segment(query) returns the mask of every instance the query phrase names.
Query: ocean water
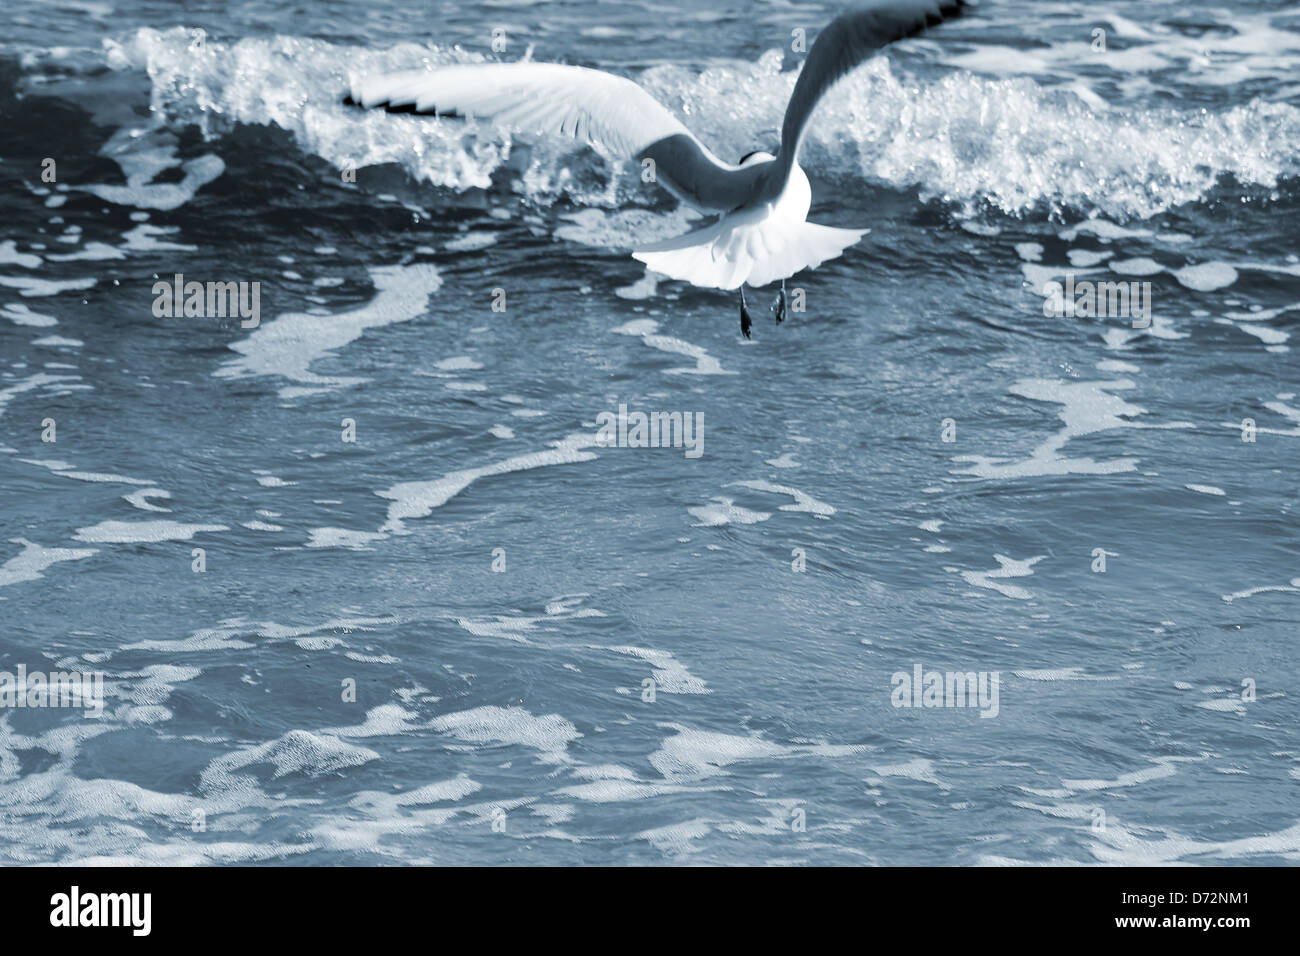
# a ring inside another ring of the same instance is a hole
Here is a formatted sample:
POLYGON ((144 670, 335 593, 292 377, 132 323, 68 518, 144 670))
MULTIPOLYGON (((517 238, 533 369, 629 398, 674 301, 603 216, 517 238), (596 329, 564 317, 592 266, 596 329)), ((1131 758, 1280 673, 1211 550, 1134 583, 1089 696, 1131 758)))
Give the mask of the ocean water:
POLYGON ((801 62, 795 30, 812 39, 836 8, 780 2, 340 3, 9 2, 0 25, 0 670, 102 674, 103 709, 0 706, 0 862, 191 864, 1274 864, 1300 861, 1300 546, 1300 217, 1300 10, 1286 3, 992 3, 868 61, 823 102, 804 152, 817 222, 872 231, 841 258, 789 280, 803 307, 778 328, 757 290, 753 341, 741 338, 736 298, 649 275, 627 252, 695 221, 628 163, 553 137, 344 108, 349 80, 382 69, 524 57, 602 67, 637 79, 725 159, 770 146, 801 62), (154 286, 184 281, 258 282, 260 317, 157 314, 154 286), (598 440, 602 416, 623 407, 701 421, 696 448, 613 447, 598 440), (1051 282, 1139 282, 1146 316, 1051 314, 1051 282), (933 708, 901 684, 919 671, 972 674, 997 697, 933 708))

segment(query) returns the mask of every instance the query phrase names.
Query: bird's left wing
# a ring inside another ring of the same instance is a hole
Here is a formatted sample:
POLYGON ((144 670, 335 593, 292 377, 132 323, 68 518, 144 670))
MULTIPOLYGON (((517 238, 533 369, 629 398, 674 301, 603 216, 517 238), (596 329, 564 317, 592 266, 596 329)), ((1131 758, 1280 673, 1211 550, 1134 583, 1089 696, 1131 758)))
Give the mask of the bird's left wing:
POLYGON ((361 77, 353 83, 350 100, 365 108, 382 107, 391 111, 481 118, 524 132, 557 133, 600 144, 619 155, 652 160, 653 179, 681 199, 705 211, 730 211, 750 197, 755 176, 753 169, 730 166, 718 160, 675 116, 632 80, 602 71, 568 65, 523 62, 451 65, 429 70, 414 70, 361 77))

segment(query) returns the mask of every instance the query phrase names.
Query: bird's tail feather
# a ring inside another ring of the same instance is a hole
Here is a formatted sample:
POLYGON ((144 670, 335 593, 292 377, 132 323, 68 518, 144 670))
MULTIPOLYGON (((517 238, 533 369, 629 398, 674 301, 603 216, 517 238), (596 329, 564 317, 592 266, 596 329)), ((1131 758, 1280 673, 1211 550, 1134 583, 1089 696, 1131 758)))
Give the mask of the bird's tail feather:
POLYGON ((750 226, 735 227, 725 219, 720 222, 662 242, 651 244, 633 252, 633 257, 658 273, 702 287, 734 289, 745 283, 758 287, 789 277, 806 268, 813 268, 840 255, 844 249, 860 240, 870 229, 845 229, 804 222, 792 226, 787 224, 778 229, 761 229, 750 226))

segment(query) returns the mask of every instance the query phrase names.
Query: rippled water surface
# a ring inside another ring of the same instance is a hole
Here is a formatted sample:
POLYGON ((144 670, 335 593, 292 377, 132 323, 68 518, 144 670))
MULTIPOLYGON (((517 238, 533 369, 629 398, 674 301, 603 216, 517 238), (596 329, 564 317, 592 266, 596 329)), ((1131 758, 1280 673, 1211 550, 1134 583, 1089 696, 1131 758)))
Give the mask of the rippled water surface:
POLYGON ((343 107, 350 79, 383 69, 489 59, 494 28, 509 41, 501 56, 594 65, 637 78, 727 160, 771 145, 800 62, 791 31, 814 35, 837 8, 779 3, 229 3, 15 2, 0 19, 0 670, 103 672, 103 716, 72 709, 0 708, 0 861, 192 863, 1274 863, 1300 860, 1297 631, 1300 623, 1300 365, 1300 12, 1288 4, 992 3, 872 59, 824 101, 804 153, 818 223, 872 230, 840 259, 790 280, 806 307, 777 328, 757 290, 754 340, 741 338, 735 297, 647 275, 629 248, 691 227, 693 216, 640 179, 640 168, 557 139, 343 107), (701 452, 598 444, 599 417, 620 408, 702 415, 701 452), (154 283, 186 280, 260 283, 260 320, 157 314, 154 283), (1044 287, 1070 281, 1149 283, 1150 318, 1046 315, 1044 287), (894 676, 929 671, 997 674, 997 709, 900 707, 894 676))

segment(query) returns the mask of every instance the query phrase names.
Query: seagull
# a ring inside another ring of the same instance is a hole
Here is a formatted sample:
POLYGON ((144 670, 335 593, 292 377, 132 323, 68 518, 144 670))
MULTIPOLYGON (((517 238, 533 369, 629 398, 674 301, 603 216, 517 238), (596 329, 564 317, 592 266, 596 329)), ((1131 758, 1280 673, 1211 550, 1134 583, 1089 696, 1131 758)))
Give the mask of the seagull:
POLYGON ((876 0, 841 14, 819 33, 797 80, 785 112, 775 152, 752 151, 733 165, 719 159, 668 110, 631 79, 599 70, 569 65, 530 62, 463 64, 362 76, 352 81, 348 104, 403 113, 483 119, 522 131, 557 132, 641 161, 646 176, 684 203, 719 218, 711 224, 666 241, 645 245, 631 254, 651 270, 698 287, 740 291, 741 331, 749 339, 752 323, 743 286, 761 287, 780 280, 782 285, 771 308, 779 325, 786 316, 785 279, 835 258, 870 230, 833 227, 807 222, 812 187, 796 159, 812 113, 829 89, 877 50, 960 13, 965 0, 876 0))

